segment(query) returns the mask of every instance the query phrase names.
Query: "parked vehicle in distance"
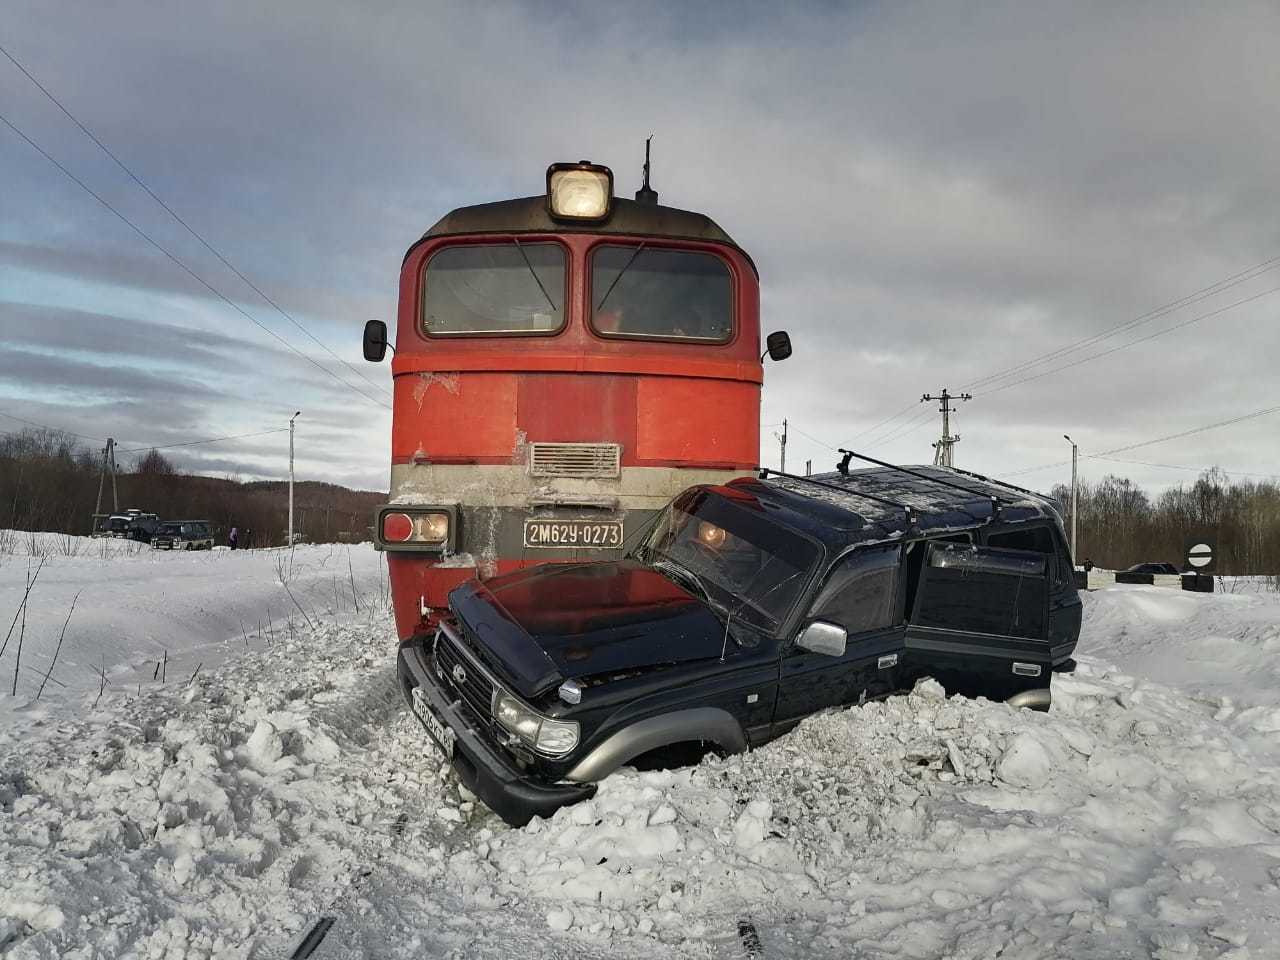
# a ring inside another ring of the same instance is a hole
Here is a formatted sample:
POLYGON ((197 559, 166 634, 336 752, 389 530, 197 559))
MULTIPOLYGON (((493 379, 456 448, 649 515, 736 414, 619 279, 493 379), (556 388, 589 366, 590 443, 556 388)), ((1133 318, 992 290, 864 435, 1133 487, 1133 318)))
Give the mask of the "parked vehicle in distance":
POLYGON ((1131 573, 1165 575, 1179 575, 1181 572, 1176 565, 1168 563, 1152 562, 1146 562, 1133 565, 1125 570, 1124 573, 1131 573))
POLYGON ((739 478, 725 485, 697 485, 676 496, 637 546, 621 559, 536 567, 456 587, 437 630, 402 641, 397 664, 403 693, 464 784, 504 819, 517 825, 593 795, 596 782, 626 763, 669 763, 704 747, 731 753, 769 742, 817 711, 888 696, 931 674, 951 691, 1004 699, 1016 705, 1048 709, 1050 671, 1072 668, 1082 612, 1059 514, 1051 500, 954 469, 920 467, 867 470, 814 477, 739 478))
POLYGON ((161 524, 160 528, 151 540, 152 547, 158 549, 189 550, 212 550, 213 540, 209 522, 203 520, 189 521, 167 521, 161 524))
POLYGON ((103 519, 101 528, 94 534, 121 539, 131 539, 145 543, 149 541, 159 528, 162 523, 155 513, 146 513, 137 509, 130 509, 123 513, 109 515, 103 519))

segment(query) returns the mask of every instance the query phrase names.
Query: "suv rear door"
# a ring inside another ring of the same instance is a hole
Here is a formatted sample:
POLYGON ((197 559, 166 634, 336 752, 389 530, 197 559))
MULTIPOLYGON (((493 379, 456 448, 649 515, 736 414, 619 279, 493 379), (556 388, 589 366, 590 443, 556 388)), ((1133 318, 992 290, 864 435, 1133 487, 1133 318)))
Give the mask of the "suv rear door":
POLYGON ((1046 556, 1034 552, 940 542, 929 543, 905 636, 906 673, 935 675, 949 691, 1004 699, 1022 690, 1048 687, 1052 656, 1048 640, 1048 588, 1046 556))
POLYGON ((985 545, 989 547, 1027 551, 1045 555, 1049 585, 1048 640, 1055 667, 1070 660, 1079 636, 1082 616, 1082 604, 1073 579, 1071 557, 1061 534, 1049 525, 1030 524, 1016 529, 990 531, 985 538, 985 545))

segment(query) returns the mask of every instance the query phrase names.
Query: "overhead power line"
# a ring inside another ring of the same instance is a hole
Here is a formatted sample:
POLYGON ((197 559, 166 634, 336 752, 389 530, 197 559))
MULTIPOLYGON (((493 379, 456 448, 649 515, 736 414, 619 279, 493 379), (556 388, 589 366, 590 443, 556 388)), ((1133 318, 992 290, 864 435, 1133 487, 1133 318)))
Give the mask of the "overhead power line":
POLYGON ((1247 414, 1151 440, 1119 447, 1104 451, 1100 455, 1110 455, 1152 445, 1201 433, 1279 412, 1280 404, 1247 414))
MULTIPOLYGON (((1280 406, 1273 406, 1235 417, 1149 440, 1108 449, 1096 454, 1083 454, 1087 456, 1105 458, 1113 455, 1194 435, 1280 412, 1280 406)), ((1005 477, 1012 477, 1067 465, 1071 461, 1060 461, 1001 474, 1005 477)))
POLYGON ((790 423, 790 430, 803 436, 822 447, 834 451, 838 449, 830 445, 824 441, 805 431, 795 426, 794 423, 790 423))
POLYGON ((880 437, 864 444, 866 449, 872 449, 883 446, 896 441, 920 429, 932 421, 934 412, 932 409, 918 410, 918 400, 915 405, 918 411, 915 415, 880 437))
POLYGON ((143 239, 215 296, 280 343, 287 349, 349 389, 375 404, 390 409, 390 405, 370 395, 298 349, 274 331, 258 320, 194 271, 183 261, 158 242, 79 178, 18 127, 4 115, 0 113, 0 121, 27 143, 73 182, 129 227, 143 239))
POLYGON ((130 453, 145 452, 221 442, 225 441, 251 438, 287 432, 288 428, 284 427, 248 433, 211 438, 178 442, 166 444, 145 446, 119 450, 120 453, 130 453))
POLYGON ((1181 321, 1171 326, 1131 341, 1083 358, 1003 384, 983 392, 976 395, 982 397, 1086 363, 1151 340, 1190 325, 1219 315, 1240 306, 1257 300, 1280 291, 1280 285, 1245 298, 1204 314, 1181 321))
POLYGON ((860 440, 873 434, 882 427, 914 411, 918 411, 918 403, 913 401, 904 407, 873 425, 849 438, 848 444, 852 445, 860 440))
POLYGON ((1262 262, 1120 324, 1098 334, 1093 335, 966 383, 962 389, 972 389, 1013 376, 1024 370, 1062 357, 1088 346, 1095 344, 1182 308, 1194 304, 1261 275, 1280 266, 1280 255, 1262 262))
POLYGON ((342 358, 316 337, 301 323, 281 307, 233 264, 162 199, 128 166, 90 130, 20 62, 1 44, 0 52, 20 71, 74 124, 97 146, 131 179, 176 221, 234 274, 322 349, 375 389, 387 393, 386 388, 369 379, 355 367, 342 358))
POLYGON ((0 416, 4 418, 38 428, 75 437, 79 439, 88 440, 95 442, 105 442, 105 438, 89 436, 66 430, 12 415, 0 411, 0 416))
MULTIPOLYGON (((248 433, 162 444, 153 444, 124 449, 117 449, 117 453, 132 453, 222 442, 231 440, 246 439, 289 431, 286 427, 248 433)), ((99 443, 106 443, 106 438, 91 436, 78 433, 16 416, 0 411, 0 417, 49 431, 99 443)))
MULTIPOLYGON (((1100 455, 1086 455, 1087 458, 1127 464, 1140 465, 1155 468, 1169 469, 1202 473, 1213 468, 1204 466, 1178 465, 1120 458, 1100 455)), ((1280 479, 1280 474, 1274 474, 1240 471, 1215 465, 1228 474, 1234 476, 1267 479, 1280 479)))

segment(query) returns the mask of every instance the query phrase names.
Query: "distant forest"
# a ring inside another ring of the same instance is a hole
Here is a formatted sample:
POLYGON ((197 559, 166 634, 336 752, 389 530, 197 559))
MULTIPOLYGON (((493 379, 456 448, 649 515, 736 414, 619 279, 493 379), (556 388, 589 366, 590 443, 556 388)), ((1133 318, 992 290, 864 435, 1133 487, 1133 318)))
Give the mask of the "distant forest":
MULTIPOLYGON (((1100 567, 1120 569, 1142 561, 1168 562, 1184 566, 1184 537, 1207 535, 1217 540, 1217 572, 1225 575, 1280 574, 1280 484, 1270 481, 1234 480, 1217 468, 1205 472, 1192 485, 1168 488, 1154 497, 1126 478, 1113 475, 1080 484, 1077 562, 1090 559, 1100 567)), ((0 435, 0 528, 88 534, 99 483, 102 455, 64 433, 31 429, 0 435)), ((217 542, 224 543, 231 525, 252 532, 253 546, 284 544, 287 524, 287 482, 279 481, 246 482, 178 473, 161 452, 152 449, 130 464, 121 464, 117 480, 120 509, 136 507, 166 519, 208 519, 213 525, 217 542)), ((376 506, 386 501, 386 493, 353 490, 331 484, 308 481, 295 484, 295 523, 309 542, 367 539, 376 506)), ((1064 524, 1070 532, 1070 487, 1059 484, 1049 492, 1064 507, 1064 524)), ((103 495, 103 512, 112 510, 109 477, 103 495)))
MULTIPOLYGON (((161 452, 152 449, 131 463, 118 463, 117 486, 120 512, 132 507, 159 515, 162 520, 208 520, 212 523, 216 543, 226 543, 229 528, 238 526, 244 546, 282 545, 287 539, 288 481, 245 481, 181 474, 161 452)), ((91 450, 69 434, 40 429, 30 429, 0 435, 0 528, 89 535, 102 469, 102 452, 91 450)), ((386 493, 354 490, 320 481, 295 482, 295 528, 310 542, 358 541, 369 539, 375 506, 386 501, 386 493)), ((111 513, 113 508, 110 476, 103 483, 102 512, 111 513)))
MULTIPOLYGON (((1233 480, 1218 467, 1204 472, 1192 485, 1168 488, 1154 498, 1127 478, 1110 475, 1095 483, 1080 483, 1077 563, 1089 558, 1101 567, 1121 569, 1139 562, 1170 562, 1185 567, 1185 537, 1211 536, 1216 540, 1216 573, 1226 575, 1280 574, 1280 484, 1270 481, 1233 480)), ((1065 524, 1070 533, 1070 485, 1057 485, 1050 492, 1066 509, 1065 524)))

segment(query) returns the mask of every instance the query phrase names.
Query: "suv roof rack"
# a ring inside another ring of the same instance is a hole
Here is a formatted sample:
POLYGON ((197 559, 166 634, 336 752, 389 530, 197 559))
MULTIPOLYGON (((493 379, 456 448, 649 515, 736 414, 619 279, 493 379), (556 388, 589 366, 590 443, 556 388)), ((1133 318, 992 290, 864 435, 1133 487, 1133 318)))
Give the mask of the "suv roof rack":
POLYGON ((837 468, 841 474, 848 475, 848 466, 850 458, 855 458, 881 466, 922 480, 980 497, 989 499, 991 506, 993 519, 999 516, 1001 503, 1013 503, 1012 499, 1007 501, 995 495, 990 494, 938 477, 933 476, 849 450, 840 447, 837 451, 844 455, 837 468))
POLYGON ((1038 499, 1044 499, 1044 494, 1008 482, 1000 479, 987 476, 971 471, 953 467, 951 469, 979 480, 1020 492, 1034 497, 1038 499))
POLYGON ((759 470, 759 479, 766 479, 771 475, 810 484, 819 487, 835 491, 850 496, 858 497, 892 507, 903 511, 908 525, 914 521, 914 510, 910 505, 847 487, 818 480, 808 477, 788 473, 761 466, 759 470))

